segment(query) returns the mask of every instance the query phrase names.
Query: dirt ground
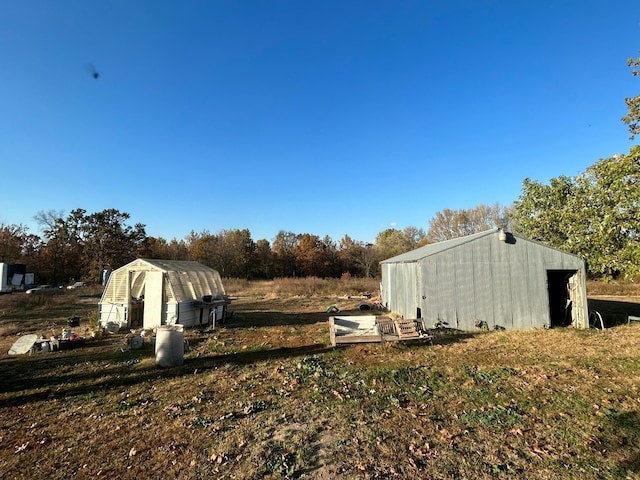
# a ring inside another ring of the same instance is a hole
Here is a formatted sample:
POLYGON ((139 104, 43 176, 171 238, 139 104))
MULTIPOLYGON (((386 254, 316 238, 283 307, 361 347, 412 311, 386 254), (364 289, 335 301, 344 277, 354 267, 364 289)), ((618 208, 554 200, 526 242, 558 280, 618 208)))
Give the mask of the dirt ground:
POLYGON ((638 478, 640 431, 638 397, 638 326, 625 327, 627 315, 640 315, 640 297, 634 285, 590 285, 589 306, 602 314, 606 332, 559 329, 522 332, 482 332, 437 336, 435 346, 362 344, 333 349, 329 344, 328 307, 337 307, 346 315, 368 314, 357 309, 362 299, 335 295, 273 295, 238 290, 227 320, 214 334, 188 328, 184 367, 160 369, 154 364, 153 348, 147 343, 141 351, 127 350, 127 332, 112 335, 95 332, 91 324, 98 299, 96 295, 66 295, 40 302, 20 296, 0 296, 0 469, 2 478, 93 478, 97 477, 242 478, 398 479, 445 478, 638 478), (86 348, 75 351, 11 357, 6 353, 19 334, 59 331, 73 315, 82 317, 80 332, 92 337, 86 348))

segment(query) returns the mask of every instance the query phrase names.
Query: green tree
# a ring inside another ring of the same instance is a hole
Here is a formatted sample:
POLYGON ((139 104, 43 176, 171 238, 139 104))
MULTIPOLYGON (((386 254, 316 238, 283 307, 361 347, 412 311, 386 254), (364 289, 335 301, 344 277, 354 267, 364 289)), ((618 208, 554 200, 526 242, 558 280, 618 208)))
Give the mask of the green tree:
POLYGON ((328 235, 326 235, 321 239, 324 246, 324 259, 325 269, 324 276, 329 277, 339 277, 343 272, 339 255, 337 243, 328 235))
POLYGON ((355 251, 357 247, 357 243, 348 235, 344 235, 339 243, 338 250, 338 258, 340 269, 343 273, 347 272, 352 275, 358 275, 359 272, 356 271, 355 251))
POLYGON ((108 209, 88 215, 84 215, 84 210, 79 209, 71 212, 70 218, 78 216, 77 220, 82 234, 85 269, 85 274, 91 276, 96 275, 104 269, 115 269, 137 258, 138 251, 143 246, 146 239, 145 225, 138 223, 133 226, 127 225, 126 221, 130 218, 130 214, 114 209, 108 209))
POLYGON ((590 275, 601 278, 634 278, 640 275, 640 146, 634 146, 628 155, 615 155, 607 159, 601 159, 576 178, 562 176, 551 180, 548 186, 528 179, 524 181, 523 192, 515 204, 515 214, 519 233, 528 237, 576 254, 585 259, 590 275))
MULTIPOLYGON (((633 140, 636 135, 640 134, 640 96, 633 97, 629 97, 625 98, 625 101, 628 111, 626 116, 622 117, 622 121, 628 126, 629 131, 631 134, 630 139, 633 140)), ((628 66, 632 69, 632 75, 636 76, 640 75, 640 57, 638 58, 629 58, 627 61, 628 66)))
POLYGON ((250 278, 255 269, 256 261, 256 244, 252 239, 249 229, 233 229, 231 230, 224 230, 219 234, 220 242, 220 257, 214 265, 218 265, 219 270, 221 275, 228 277, 245 278, 250 278))
POLYGON ((390 228, 382 231, 376 236, 375 243, 375 248, 378 260, 381 261, 409 251, 412 249, 412 240, 401 230, 390 228))
POLYGON ((542 241, 551 246, 566 249, 570 243, 569 238, 581 214, 575 205, 581 195, 574 179, 564 176, 560 176, 550 180, 549 186, 528 178, 523 181, 522 193, 514 205, 515 211, 515 217, 518 227, 518 232, 529 238, 542 241))

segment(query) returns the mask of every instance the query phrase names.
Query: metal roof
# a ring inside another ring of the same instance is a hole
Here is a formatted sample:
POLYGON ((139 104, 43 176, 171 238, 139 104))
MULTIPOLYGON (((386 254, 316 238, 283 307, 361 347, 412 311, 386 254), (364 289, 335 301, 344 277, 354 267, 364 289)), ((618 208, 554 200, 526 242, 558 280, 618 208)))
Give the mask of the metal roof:
MULTIPOLYGON (((413 250, 382 261, 379 263, 408 263, 415 262, 422 259, 442 252, 474 241, 489 235, 498 235, 500 231, 499 227, 492 229, 466 236, 426 245, 413 250)), ((578 255, 550 246, 538 241, 520 237, 511 233, 504 232, 509 236, 519 240, 531 242, 552 250, 554 250, 580 259, 578 255)))
POLYGON ((426 245, 405 253, 392 257, 379 263, 408 263, 417 261, 424 258, 464 244, 470 242, 488 235, 496 234, 500 230, 496 228, 466 236, 426 245))

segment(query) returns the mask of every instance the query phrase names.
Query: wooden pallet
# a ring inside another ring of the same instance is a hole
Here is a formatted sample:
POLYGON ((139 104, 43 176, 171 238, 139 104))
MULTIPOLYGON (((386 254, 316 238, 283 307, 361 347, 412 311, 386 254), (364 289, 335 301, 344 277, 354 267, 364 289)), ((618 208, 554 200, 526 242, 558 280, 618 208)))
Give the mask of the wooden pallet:
POLYGON ((380 335, 380 341, 382 345, 389 341, 397 341, 420 340, 427 341, 433 345, 433 336, 429 334, 419 331, 417 323, 421 323, 421 319, 393 319, 389 317, 382 317, 378 319, 378 327, 380 335))

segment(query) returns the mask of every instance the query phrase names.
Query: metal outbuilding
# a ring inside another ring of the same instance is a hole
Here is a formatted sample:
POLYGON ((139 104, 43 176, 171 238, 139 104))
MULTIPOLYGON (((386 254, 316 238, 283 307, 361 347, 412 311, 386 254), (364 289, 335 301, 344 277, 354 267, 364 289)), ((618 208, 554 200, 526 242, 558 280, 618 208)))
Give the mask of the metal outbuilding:
POLYGON ((585 262, 577 256, 497 229, 493 229, 468 236, 427 245, 381 262, 382 273, 381 290, 382 301, 388 309, 406 318, 422 318, 426 326, 440 325, 470 332, 479 328, 510 329, 546 328, 572 325, 577 328, 588 328, 585 262))
POLYGON ((102 326, 116 328, 142 328, 149 329, 164 325, 180 324, 186 326, 208 325, 215 326, 215 321, 223 319, 226 307, 229 303, 219 273, 215 270, 195 261, 176 261, 149 259, 137 259, 111 272, 99 304, 99 321, 102 326))

